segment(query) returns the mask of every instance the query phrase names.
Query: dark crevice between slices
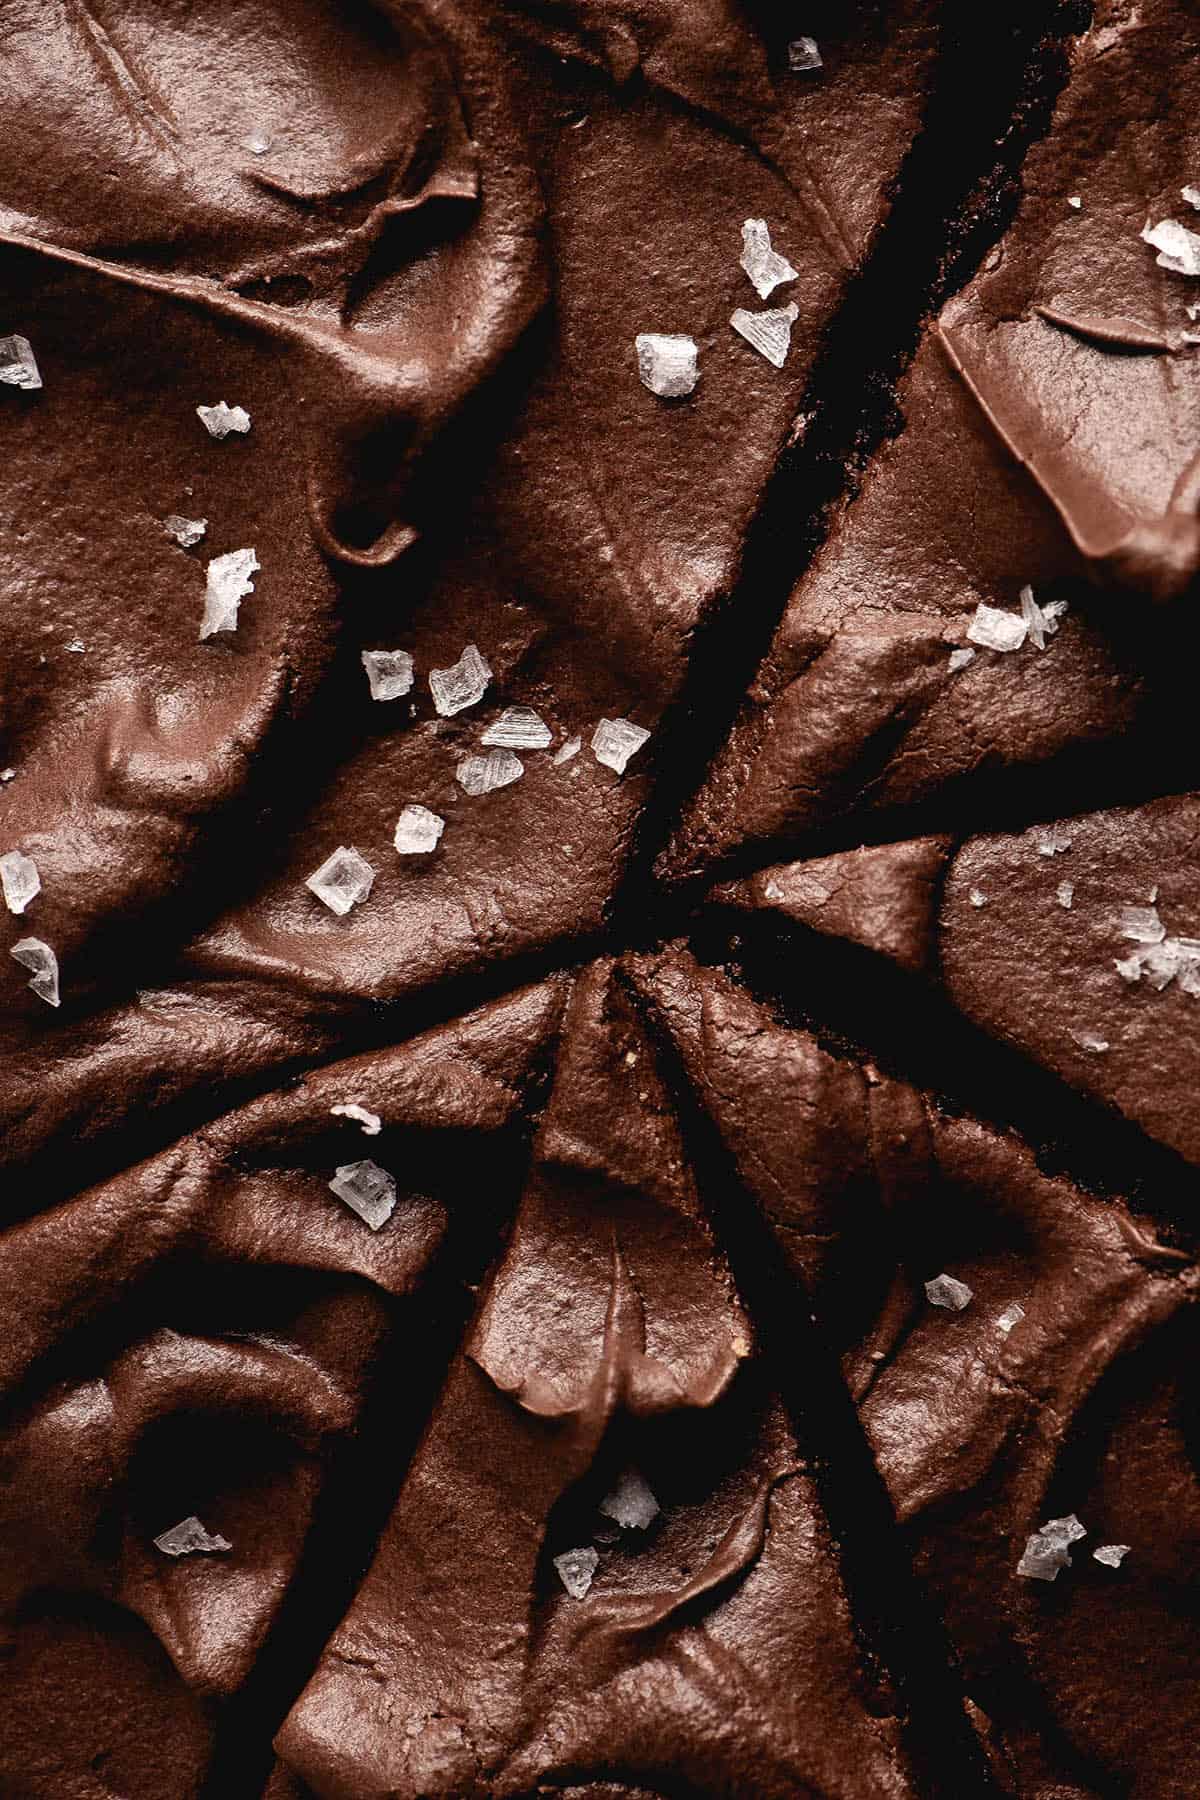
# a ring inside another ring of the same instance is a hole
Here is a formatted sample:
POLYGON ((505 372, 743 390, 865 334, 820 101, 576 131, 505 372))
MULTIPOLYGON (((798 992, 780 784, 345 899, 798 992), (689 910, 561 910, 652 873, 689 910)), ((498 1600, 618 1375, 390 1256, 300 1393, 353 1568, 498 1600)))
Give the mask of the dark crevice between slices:
POLYGON ((349 1610, 390 1516, 453 1359, 465 1338, 476 1310, 476 1290, 500 1255, 512 1226, 531 1159, 533 1127, 548 1095, 557 1044, 552 1034, 534 1071, 529 1103, 520 1123, 478 1152, 474 1171, 481 1203, 450 1203, 447 1234, 427 1277, 416 1294, 389 1304, 394 1323, 371 1378, 363 1410, 352 1433, 331 1459, 304 1550, 250 1679, 219 1716, 213 1753, 199 1800, 260 1800, 273 1763, 272 1740, 309 1680, 338 1624, 349 1610))
POLYGON ((637 933, 656 864, 729 732, 786 607, 790 594, 825 538, 833 508, 851 498, 870 456, 900 427, 895 386, 917 347, 921 323, 971 276, 1012 218, 1020 195, 1020 170, 1029 148, 1046 130, 1067 70, 1066 40, 1087 26, 1091 8, 1079 0, 1024 0, 1005 8, 980 8, 971 0, 948 0, 943 10, 937 68, 922 127, 900 170, 887 216, 826 333, 799 410, 806 425, 783 448, 748 534, 734 589, 709 611, 696 630, 683 689, 654 735, 655 790, 640 822, 626 874, 610 909, 619 937, 637 933))
POLYGON ((65 1202, 164 1151, 179 1140, 214 1125, 219 1119, 278 1089, 297 1086, 310 1074, 365 1055, 394 1050, 427 1032, 459 1022, 477 1010, 550 978, 574 973, 615 948, 610 932, 555 939, 543 947, 468 969, 399 1000, 347 1006, 334 996, 324 1008, 317 997, 307 1016, 328 1033, 328 1045, 318 1053, 303 1052, 276 1060, 217 1085, 195 1083, 154 1109, 139 1109, 89 1143, 61 1134, 24 1162, 11 1157, 4 1162, 4 1229, 65 1202))
POLYGON ((1118 1111, 1081 1092, 1013 1046, 993 1037, 962 1014, 936 979, 907 971, 877 952, 780 917, 715 906, 694 922, 690 948, 704 965, 725 970, 781 1024, 811 1033, 831 1055, 874 1064, 882 1073, 928 1093, 942 1111, 1020 1133, 1046 1176, 1063 1178, 1101 1198, 1117 1199, 1154 1222, 1165 1242, 1189 1250, 1200 1249, 1195 1202, 1195 1169, 1177 1152, 1157 1142, 1118 1111))
POLYGON ((954 1800, 997 1793, 965 1710, 965 1695, 949 1640, 918 1579, 835 1352, 813 1318, 811 1298, 788 1265, 785 1252, 718 1129, 700 1103, 665 1024, 651 1003, 642 1004, 716 1238, 726 1253, 739 1295, 752 1321, 768 1379, 776 1386, 802 1454, 809 1459, 831 1532, 841 1551, 843 1580, 864 1656, 880 1669, 895 1692, 906 1748, 929 1800, 954 1800))

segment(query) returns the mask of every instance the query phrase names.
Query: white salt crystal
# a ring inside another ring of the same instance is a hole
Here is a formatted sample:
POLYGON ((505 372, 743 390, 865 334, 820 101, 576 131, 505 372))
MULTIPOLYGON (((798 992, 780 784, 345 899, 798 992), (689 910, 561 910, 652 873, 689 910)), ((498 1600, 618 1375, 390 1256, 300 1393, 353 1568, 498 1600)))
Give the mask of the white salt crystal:
POLYGON ((627 1468, 620 1476, 614 1488, 600 1503, 600 1511, 626 1529, 645 1530, 660 1511, 658 1502, 640 1472, 634 1468, 627 1468))
POLYGON ((1188 305, 1185 308, 1187 315, 1193 322, 1200 318, 1200 303, 1188 305))
POLYGON ((517 706, 508 708, 482 733, 481 742, 486 746, 495 746, 513 749, 545 749, 552 742, 553 733, 534 709, 517 706))
POLYGON ((405 807, 398 818, 394 836, 394 846, 398 853, 403 855, 428 854, 435 850, 443 833, 445 821, 442 817, 420 804, 413 804, 405 807))
POLYGON ((254 548, 246 548, 227 553, 213 559, 207 564, 205 607, 199 634, 201 641, 216 633, 237 630, 240 600, 255 590, 251 577, 260 567, 254 548))
POLYGON ((1007 1335, 1025 1316, 1024 1310, 1019 1303, 1014 1302, 997 1317, 996 1323, 998 1328, 1007 1335))
MULTIPOLYGON (((1130 1550, 1132 1546, 1122 1544, 1100 1545, 1092 1553, 1094 1560, 1106 1566, 1113 1568, 1118 1568, 1130 1550)), ((1194 203, 1200 206, 1200 198, 1194 203)))
POLYGON ((976 908, 981 908, 987 904, 987 896, 977 887, 972 887, 969 891, 968 897, 971 905, 976 908))
POLYGON ((577 734, 566 740, 554 754, 551 760, 554 765, 560 766, 573 759, 580 751, 582 747, 582 738, 577 734))
POLYGON ((14 767, 10 766, 0 770, 0 782, 6 783, 14 779, 16 772, 14 767))
POLYGON ((1037 835, 1038 853, 1043 856, 1049 857, 1066 852, 1072 847, 1073 836, 1068 827, 1061 825, 1053 825, 1040 830, 1037 835))
POLYGON ((1200 276, 1200 237, 1176 221, 1167 219, 1153 226, 1147 223, 1140 235, 1142 240, 1158 251, 1157 264, 1173 272, 1189 276, 1200 276))
POLYGON ((343 916, 369 896, 376 871, 353 847, 340 846, 305 882, 305 886, 335 914, 343 916))
POLYGON ((15 334, 0 337, 0 383, 29 391, 40 390, 43 386, 42 378, 29 340, 22 335, 15 334))
POLYGON ((478 797, 512 784, 523 776, 524 768, 519 758, 510 750, 492 749, 484 756, 474 755, 463 759, 456 768, 456 780, 469 796, 478 797))
POLYGON ((75 638, 66 643, 65 648, 67 652, 77 654, 82 654, 86 652, 86 646, 82 639, 75 638))
POLYGON ((591 744, 596 760, 619 774, 623 773, 629 761, 643 746, 651 735, 649 731, 623 718, 613 720, 602 717, 593 734, 591 744))
POLYGON ((1003 652, 1013 652, 1020 649, 1026 640, 1028 625, 1024 617, 995 608, 980 602, 965 635, 972 641, 980 646, 1003 652))
POLYGON ((1045 649, 1047 635, 1053 635, 1057 630, 1059 613, 1041 609, 1030 586, 1021 587, 1019 596, 1023 617, 1027 626, 1029 639, 1039 651, 1045 649))
POLYGON ((1077 210, 1082 207, 1082 200, 1080 196, 1077 195, 1068 197, 1068 205, 1077 210))
POLYGON ((332 1192, 364 1220, 373 1231, 378 1231, 390 1217, 396 1205, 396 1187, 392 1175, 368 1158, 360 1162, 339 1166, 328 1185, 332 1192))
POLYGON ((974 1296, 973 1291, 968 1285, 946 1274, 942 1273, 924 1284, 926 1295, 932 1305, 957 1311, 961 1311, 969 1305, 974 1296))
POLYGON ((391 701, 408 693, 413 686, 414 666, 412 655, 402 650, 366 650, 361 653, 361 660, 367 675, 372 699, 376 701, 391 701))
POLYGON ((1155 907, 1128 905, 1122 909, 1118 920, 1121 936, 1131 941, 1143 944, 1159 944, 1165 938, 1166 932, 1155 907))
POLYGON ((798 279, 798 271, 772 248, 768 223, 762 219, 747 219, 742 226, 743 248, 739 263, 762 299, 768 298, 777 286, 798 279))
POLYGON ((1200 210, 1200 189, 1190 185, 1183 187, 1180 191, 1183 199, 1196 210, 1200 210))
MULTIPOLYGON (((1200 997, 1200 940, 1170 937, 1159 942, 1142 938, 1139 947, 1126 960, 1115 959, 1115 967, 1124 980, 1135 983, 1144 978, 1155 991, 1161 991, 1177 978, 1181 988, 1192 997, 1200 997)), ((1126 908, 1126 912, 1149 912, 1153 909, 1126 908)), ((1127 937, 1133 936, 1132 930, 1122 932, 1127 937)))
POLYGON ((1071 1566, 1071 1557, 1065 1545, 1058 1540, 1046 1538, 1040 1531, 1028 1537, 1024 1551, 1017 1565, 1016 1572, 1021 1577, 1053 1582, 1062 1568, 1071 1566))
POLYGON ((366 1135, 379 1135, 381 1128, 381 1117, 375 1113, 354 1102, 335 1104, 329 1109, 332 1115, 345 1117, 359 1123, 366 1135))
POLYGON ((58 1007, 60 1003, 58 965, 56 956, 49 946, 40 940, 31 937, 20 940, 9 952, 12 957, 34 973, 26 986, 50 1006, 58 1007))
POLYGON ((172 1558, 195 1553, 208 1553, 228 1551, 232 1549, 231 1543, 218 1534, 209 1534, 196 1516, 191 1515, 152 1540, 156 1548, 172 1558))
POLYGON ((15 915, 22 914, 29 903, 41 890, 39 873, 34 861, 19 851, 12 851, 0 855, 0 886, 8 910, 15 915))
POLYGON ((251 427, 250 415, 240 406, 229 407, 224 400, 212 406, 197 405, 196 411, 209 434, 217 439, 224 439, 232 433, 247 433, 251 427))
POLYGON ((1057 901, 1065 910, 1072 907, 1074 887, 1072 882, 1064 880, 1057 885, 1056 894, 1057 901))
POLYGON ((457 662, 446 669, 431 669, 429 677, 429 684, 436 711, 442 716, 450 716, 478 703, 492 678, 492 670, 475 645, 468 643, 457 662))
POLYGON ((1095 1053, 1103 1053, 1109 1049, 1109 1042, 1093 1031, 1087 1030, 1076 1030, 1072 1028, 1069 1033, 1074 1042, 1082 1049, 1095 1053))
POLYGON ((694 339, 686 335, 644 333, 636 335, 635 342, 639 377, 643 385, 655 395, 665 398, 683 398, 693 393, 699 379, 698 348, 694 339))
POLYGON ((200 542, 206 534, 208 523, 207 519, 193 520, 177 514, 169 514, 163 520, 163 529, 180 547, 189 548, 200 542))
POLYGON ((590 1588, 599 1560, 598 1552, 591 1546, 566 1551, 553 1559, 564 1588, 571 1597, 577 1600, 585 1598, 590 1588))
POLYGON ((1017 1567, 1017 1574, 1028 1578, 1053 1581, 1062 1568, 1072 1566, 1068 1545, 1086 1536, 1086 1531, 1074 1514, 1048 1521, 1042 1528, 1027 1539, 1025 1550, 1017 1567))
POLYGON ((788 55, 789 67, 794 73, 807 72, 819 69, 823 66, 822 57, 816 40, 808 36, 802 36, 790 42, 788 46, 788 55))
POLYGON ((1061 620, 1069 610, 1069 603, 1059 598, 1046 603, 1041 612, 1045 630, 1047 634, 1052 635, 1057 632, 1061 620))
POLYGON ((767 360, 776 367, 782 368, 789 352, 792 326, 799 315, 799 307, 793 302, 782 308, 753 313, 741 308, 736 309, 730 320, 731 326, 767 360))
POLYGON ((974 649, 969 647, 959 647, 952 651, 949 658, 949 669, 951 673, 956 673, 970 664, 975 658, 976 653, 974 649))
POLYGON ((271 148, 273 140, 262 131, 256 131, 243 140, 244 146, 249 152, 257 156, 265 155, 271 148))

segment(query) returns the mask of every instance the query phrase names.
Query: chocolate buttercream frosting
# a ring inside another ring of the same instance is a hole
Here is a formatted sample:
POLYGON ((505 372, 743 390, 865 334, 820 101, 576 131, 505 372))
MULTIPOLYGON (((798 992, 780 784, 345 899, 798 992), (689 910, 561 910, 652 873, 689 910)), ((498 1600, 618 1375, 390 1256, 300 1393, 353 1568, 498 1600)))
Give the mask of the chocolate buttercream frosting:
POLYGON ((1192 721, 1200 547, 1195 361, 1200 352, 1200 24, 1185 0, 1028 0, 983 15, 964 0, 817 0, 803 12, 733 0, 0 0, 0 575, 7 604, 0 648, 0 1196, 0 1727, 2 1800, 791 1800, 1171 1800, 1200 1790, 1194 1565, 1200 1503, 1191 1362, 1198 1332, 1199 764, 1192 721))

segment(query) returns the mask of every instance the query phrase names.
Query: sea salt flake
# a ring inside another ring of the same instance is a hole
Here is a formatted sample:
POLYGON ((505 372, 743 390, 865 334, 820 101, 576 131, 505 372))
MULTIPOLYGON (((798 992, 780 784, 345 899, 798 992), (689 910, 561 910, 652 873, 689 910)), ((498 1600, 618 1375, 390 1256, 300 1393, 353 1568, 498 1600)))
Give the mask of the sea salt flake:
POLYGON ((364 1220, 371 1230, 378 1231, 389 1219, 396 1205, 396 1185, 391 1174, 368 1158, 358 1162, 339 1166, 328 1184, 331 1191, 364 1220))
POLYGON ((0 854, 0 886, 8 910, 15 915, 21 915, 29 903, 41 890, 40 876, 35 862, 19 850, 0 854))
POLYGON ((370 893, 376 870, 352 847, 340 846, 305 880, 305 886, 333 912, 344 917, 353 907, 366 899, 370 893))
POLYGON ((207 564, 205 607, 199 634, 202 641, 219 632, 237 630, 240 601, 255 590, 251 576, 260 570, 260 566, 254 548, 244 548, 215 557, 207 564))
MULTIPOLYGON (((1118 1568, 1132 1547, 1124 1544, 1099 1545, 1092 1553, 1094 1560, 1106 1566, 1113 1568, 1118 1568)), ((1200 198, 1195 202, 1200 207, 1200 198)))
POLYGON ((1001 652, 1013 652, 1020 649, 1026 640, 1029 625, 1023 616, 992 607, 981 601, 965 635, 975 644, 1001 652))
POLYGON ((344 1117, 360 1124, 366 1135, 379 1135, 381 1128, 381 1119, 379 1115, 355 1102, 334 1104, 330 1109, 331 1115, 344 1117))
POLYGON ((981 908, 987 904, 987 896, 977 887, 972 887, 969 891, 968 897, 971 905, 976 908, 981 908))
POLYGON ((1058 614, 1049 614, 1038 605, 1031 586, 1025 585, 1019 593, 1022 614, 1027 626, 1029 639, 1039 651, 1046 649, 1046 638, 1057 631, 1058 614))
POLYGON ((566 1592, 574 1599, 583 1600, 589 1591, 600 1557, 592 1546, 569 1550, 555 1557, 553 1561, 566 1592))
POLYGON ((753 313, 741 308, 736 309, 730 320, 731 327, 768 361, 778 368, 784 366, 790 347, 792 326, 799 315, 799 307, 793 302, 782 308, 753 313))
POLYGON ((405 807, 397 820, 394 837, 394 847, 400 855, 428 854, 435 850, 443 833, 445 822, 442 817, 420 804, 413 804, 405 807))
POLYGON ((507 708, 482 734, 481 742, 486 746, 495 746, 513 749, 545 749, 552 742, 553 734, 537 712, 530 708, 516 706, 507 708))
POLYGON ((950 673, 956 673, 967 666, 975 659, 976 653, 972 647, 959 647, 952 651, 949 658, 949 669, 950 673))
POLYGON ((1156 261, 1158 265, 1173 272, 1192 277, 1200 276, 1200 237, 1177 221, 1168 219, 1151 226, 1148 221, 1140 234, 1141 239, 1159 252, 1156 261))
POLYGON ((26 986, 50 1006, 58 1007, 60 1003, 58 962, 54 952, 45 942, 32 937, 21 940, 11 948, 10 955, 21 964, 34 972, 26 986))
POLYGON ((661 1510, 657 1500, 640 1472, 632 1466, 624 1471, 611 1491, 600 1503, 600 1511, 626 1529, 645 1530, 661 1510))
POLYGON ((1150 945, 1161 943, 1167 934, 1155 907, 1128 905, 1121 910, 1118 922, 1121 936, 1133 942, 1150 945))
POLYGON ((1016 1568, 1017 1576, 1051 1582, 1055 1580, 1061 1569, 1071 1566, 1071 1558, 1066 1545, 1039 1532, 1027 1537, 1025 1548, 1016 1568))
POLYGON ((1068 197, 1068 205, 1077 210, 1082 207, 1082 198, 1077 195, 1068 197))
POLYGON ((15 778, 16 769, 10 766, 0 770, 0 782, 6 783, 15 778))
POLYGON ((1059 905, 1066 909, 1071 909, 1073 901, 1074 886, 1072 882, 1065 880, 1058 884, 1056 891, 1056 897, 1059 905))
POLYGON ((1067 852, 1073 844, 1073 836, 1069 829, 1062 825, 1053 825, 1039 831, 1037 835, 1037 845, 1039 854, 1048 857, 1067 852))
POLYGON ((777 286, 798 279, 798 271, 772 248, 768 223, 762 219, 747 219, 742 226, 743 248, 739 264, 762 299, 768 298, 777 286))
POLYGON ((684 398, 693 392, 699 380, 698 347, 693 337, 678 334, 642 333, 636 336, 635 341, 639 378, 648 390, 661 398, 684 398))
POLYGON ((270 137, 261 131, 256 131, 248 136, 243 140, 244 146, 251 154, 258 156, 268 153, 272 147, 273 141, 270 137))
POLYGON ((967 1307, 974 1297, 973 1290, 966 1284, 947 1274, 943 1273, 924 1283, 926 1296, 931 1304, 938 1307, 959 1311, 967 1307))
POLYGON ((484 756, 474 755, 463 759, 457 766, 456 779, 465 792, 472 797, 478 797, 500 789, 521 779, 524 773, 523 764, 513 752, 503 749, 492 749, 484 756))
POLYGON ((578 735, 573 735, 555 752, 551 760, 554 765, 560 766, 573 759, 580 751, 582 747, 582 738, 578 735))
POLYGON ((240 406, 229 407, 224 399, 212 406, 198 405, 195 410, 210 435, 219 440, 225 439, 232 433, 247 433, 251 427, 250 415, 240 406))
POLYGON ((208 1533, 198 1518, 193 1514, 153 1539, 155 1547, 168 1556, 177 1557, 195 1553, 209 1553, 231 1551, 232 1544, 221 1535, 208 1533))
POLYGON ((363 650, 361 660, 368 679, 371 697, 375 701, 390 701, 404 696, 412 689, 414 677, 414 663, 411 654, 402 650, 363 650))
POLYGON ((169 514, 162 521, 164 530, 180 547, 189 548, 200 542, 206 534, 208 523, 207 519, 193 520, 177 514, 169 514))
POLYGON ((1024 1319, 1025 1315, 1024 1309, 1019 1304, 1014 1302, 997 1317, 996 1323, 998 1328, 1007 1335, 1011 1332, 1014 1327, 1024 1319))
POLYGON ((40 390, 43 386, 42 378, 29 340, 22 335, 14 334, 0 337, 0 383, 28 391, 40 390))
POLYGON ((1103 1053, 1109 1049, 1108 1041, 1096 1033, 1090 1030, 1077 1030, 1072 1028, 1069 1033, 1072 1039, 1080 1048, 1093 1053, 1103 1053))
POLYGON ((1194 209, 1200 210, 1200 190, 1189 184, 1180 190, 1182 198, 1194 209))
POLYGON ((490 666, 474 644, 467 644, 456 664, 444 669, 430 669, 429 684, 436 711, 443 716, 451 716, 479 702, 492 678, 490 666))
POLYGON ((76 638, 66 642, 65 649, 68 653, 81 654, 86 653, 86 645, 83 640, 76 638))
POLYGON ((788 61, 791 71, 799 73, 814 71, 823 67, 823 60, 816 40, 808 36, 802 36, 788 43, 788 61))
POLYGON ((649 731, 624 718, 613 719, 601 718, 593 734, 590 744, 597 761, 619 774, 623 773, 629 761, 644 745, 651 735, 649 731))
POLYGON ((1050 1520, 1027 1540, 1024 1552, 1017 1566, 1017 1574, 1028 1578, 1053 1581, 1061 1568, 1072 1566, 1068 1545, 1085 1537, 1087 1532, 1074 1514, 1062 1518, 1050 1520))

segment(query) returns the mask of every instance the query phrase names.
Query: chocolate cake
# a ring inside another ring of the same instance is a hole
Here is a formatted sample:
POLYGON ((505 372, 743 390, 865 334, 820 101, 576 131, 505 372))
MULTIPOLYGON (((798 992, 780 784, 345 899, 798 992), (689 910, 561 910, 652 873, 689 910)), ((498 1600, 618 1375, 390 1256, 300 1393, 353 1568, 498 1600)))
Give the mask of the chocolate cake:
POLYGON ((1 1046, 0 1800, 971 1800, 1191 1800, 1200 1790, 1200 1435, 1188 1368, 1199 1343, 1200 979, 1194 602, 1200 573, 1200 12, 1186 0, 809 0, 0 0, 1 890, 6 928, 1 1046))

